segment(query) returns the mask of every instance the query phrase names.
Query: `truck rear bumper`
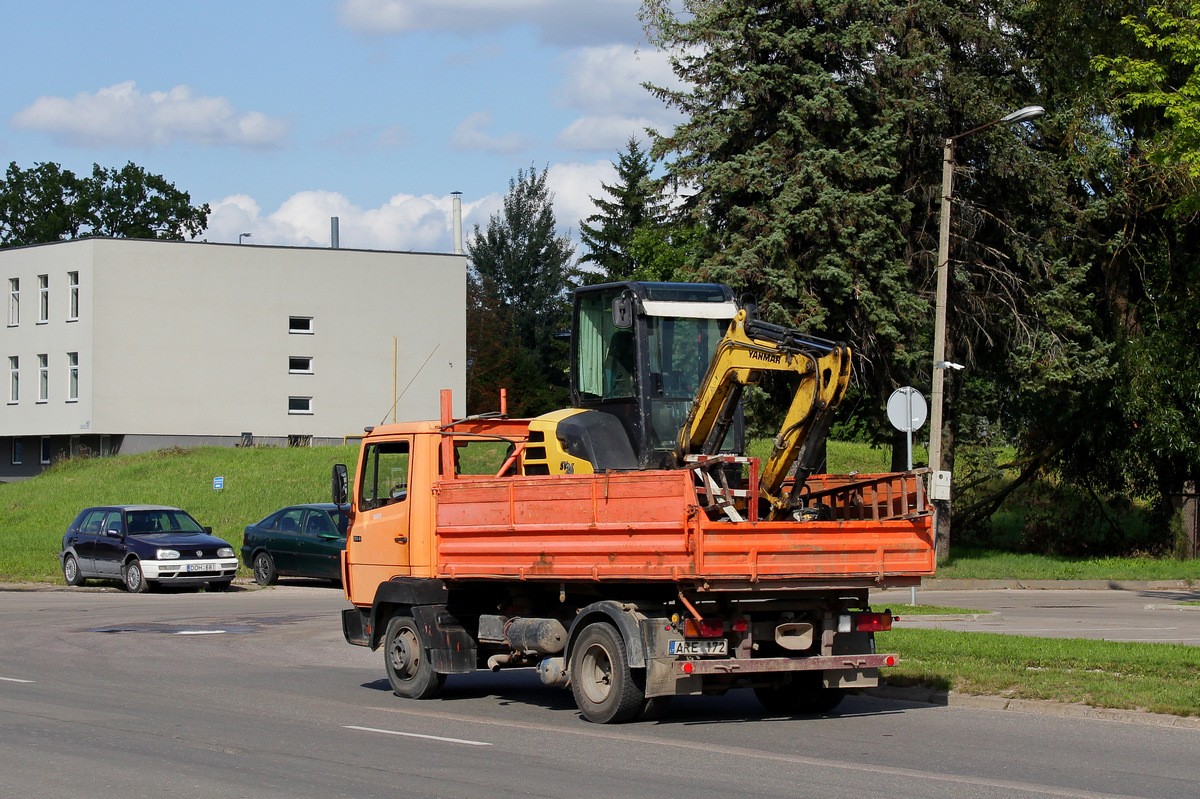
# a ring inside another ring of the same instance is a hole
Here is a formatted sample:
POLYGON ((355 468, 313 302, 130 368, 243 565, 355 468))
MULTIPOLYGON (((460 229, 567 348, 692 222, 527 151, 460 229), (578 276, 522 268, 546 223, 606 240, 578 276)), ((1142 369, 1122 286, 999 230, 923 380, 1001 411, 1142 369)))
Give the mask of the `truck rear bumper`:
POLYGON ((899 658, 894 654, 864 654, 850 655, 819 656, 803 658, 734 658, 686 660, 673 663, 676 677, 703 675, 729 675, 777 672, 812 671, 857 671, 897 665, 899 658))

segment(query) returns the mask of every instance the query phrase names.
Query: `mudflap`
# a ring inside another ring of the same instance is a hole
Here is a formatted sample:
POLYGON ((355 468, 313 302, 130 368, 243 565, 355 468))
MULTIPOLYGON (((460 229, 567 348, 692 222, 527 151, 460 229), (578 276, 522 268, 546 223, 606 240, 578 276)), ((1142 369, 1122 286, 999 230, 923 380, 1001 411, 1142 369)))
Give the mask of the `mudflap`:
POLYGON ((434 671, 443 674, 458 674, 474 672, 477 666, 477 652, 476 643, 454 615, 448 612, 445 605, 420 605, 411 608, 413 618, 430 645, 428 656, 434 671))
POLYGON ((372 644, 366 629, 367 625, 364 611, 356 607, 342 610, 342 626, 345 639, 349 644, 368 647, 372 644))

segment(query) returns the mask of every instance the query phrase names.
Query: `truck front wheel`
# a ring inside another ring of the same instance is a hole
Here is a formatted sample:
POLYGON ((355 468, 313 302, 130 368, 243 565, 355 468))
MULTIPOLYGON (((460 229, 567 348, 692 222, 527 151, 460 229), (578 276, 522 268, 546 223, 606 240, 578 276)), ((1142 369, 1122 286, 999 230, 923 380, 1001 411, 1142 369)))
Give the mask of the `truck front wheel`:
POLYGON ((620 634, 612 625, 605 623, 593 623, 582 631, 572 653, 570 663, 571 686, 576 703, 585 718, 593 723, 615 723, 631 720, 638 714, 644 699, 644 689, 637 684, 629 664, 625 644, 620 634))
POLYGON ((427 654, 427 642, 413 619, 407 616, 393 616, 389 621, 385 631, 384 650, 387 673, 392 689, 397 696, 413 699, 424 699, 436 697, 444 685, 445 675, 435 672, 427 654))

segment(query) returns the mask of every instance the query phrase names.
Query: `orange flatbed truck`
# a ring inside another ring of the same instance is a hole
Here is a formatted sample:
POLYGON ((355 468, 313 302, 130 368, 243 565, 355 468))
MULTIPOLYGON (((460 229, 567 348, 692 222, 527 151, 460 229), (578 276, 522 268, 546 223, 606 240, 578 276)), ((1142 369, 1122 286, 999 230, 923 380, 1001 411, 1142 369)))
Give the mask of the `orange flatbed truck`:
POLYGON ((383 651, 388 678, 397 696, 419 699, 437 695, 447 674, 534 666, 545 684, 570 688, 585 719, 600 723, 655 717, 674 695, 713 694, 748 686, 771 713, 824 713, 848 692, 877 685, 879 669, 897 663, 896 654, 876 652, 875 633, 891 629, 891 612, 871 611, 868 590, 914 586, 935 570, 932 512, 924 489, 925 470, 879 475, 809 475, 792 503, 821 511, 777 521, 758 518, 757 502, 742 502, 745 513, 728 512, 736 497, 758 496, 758 460, 721 455, 693 457, 683 468, 524 475, 519 465, 544 443, 535 421, 505 418, 452 419, 448 392, 443 392, 441 420, 377 426, 366 433, 352 480, 343 466, 334 469, 334 500, 349 500, 352 519, 342 563, 343 587, 352 606, 342 612, 346 641, 383 651), (705 469, 735 460, 743 477, 714 480, 705 469))

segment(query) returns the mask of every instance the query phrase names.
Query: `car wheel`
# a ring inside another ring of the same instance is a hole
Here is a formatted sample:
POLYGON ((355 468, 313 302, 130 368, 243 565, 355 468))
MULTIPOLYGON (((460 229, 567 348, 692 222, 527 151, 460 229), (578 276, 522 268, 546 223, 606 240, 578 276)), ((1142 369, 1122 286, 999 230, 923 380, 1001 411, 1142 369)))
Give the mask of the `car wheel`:
POLYGON ((435 672, 427 654, 427 642, 412 617, 404 616, 393 616, 389 621, 385 632, 384 651, 388 678, 395 694, 403 698, 424 699, 436 697, 443 687, 446 675, 435 672))
POLYGON ((70 586, 75 586, 84 585, 85 579, 80 571, 77 559, 71 553, 64 556, 62 567, 66 584, 70 586))
POLYGON ((145 579, 139 561, 135 559, 126 564, 122 571, 122 576, 124 584, 128 592, 133 593, 143 593, 149 591, 149 584, 145 579))
POLYGON ((222 592, 230 588, 232 580, 220 580, 216 581, 209 581, 207 584, 208 590, 214 592, 222 592))
POLYGON ((254 577, 256 583, 262 586, 267 586, 275 583, 278 576, 276 568, 272 558, 267 552, 260 552, 255 555, 253 562, 252 569, 254 577))

